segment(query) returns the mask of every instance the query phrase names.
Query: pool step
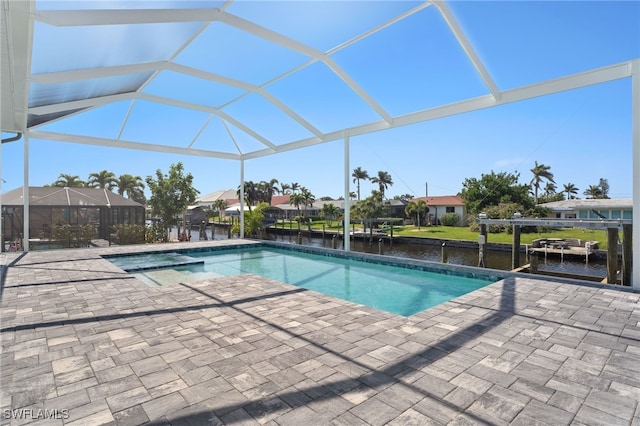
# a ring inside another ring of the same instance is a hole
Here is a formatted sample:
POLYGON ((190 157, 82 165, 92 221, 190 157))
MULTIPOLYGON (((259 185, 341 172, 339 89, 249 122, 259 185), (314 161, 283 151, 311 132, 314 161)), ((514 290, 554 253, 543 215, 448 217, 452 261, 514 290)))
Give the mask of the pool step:
POLYGON ((160 270, 147 270, 133 273, 142 282, 152 286, 169 285, 174 285, 180 283, 186 283, 204 280, 214 278, 218 278, 224 276, 213 272, 201 272, 179 271, 172 269, 164 269, 160 270))

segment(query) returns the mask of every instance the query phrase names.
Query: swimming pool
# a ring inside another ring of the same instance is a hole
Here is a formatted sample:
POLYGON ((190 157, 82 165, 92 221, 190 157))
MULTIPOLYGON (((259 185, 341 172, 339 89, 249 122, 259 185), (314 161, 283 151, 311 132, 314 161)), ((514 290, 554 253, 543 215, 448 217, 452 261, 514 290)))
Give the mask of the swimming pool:
POLYGON ((168 285, 202 280, 211 278, 244 274, 254 274, 400 315, 409 316, 480 288, 498 280, 495 276, 470 276, 464 273, 443 273, 412 264, 401 265, 396 258, 395 262, 364 261, 342 256, 331 256, 310 252, 301 252, 277 247, 260 246, 218 250, 179 252, 183 264, 166 267, 161 260, 166 259, 166 253, 155 256, 148 253, 131 256, 119 256, 108 259, 124 270, 133 272, 135 276, 151 285, 168 285))

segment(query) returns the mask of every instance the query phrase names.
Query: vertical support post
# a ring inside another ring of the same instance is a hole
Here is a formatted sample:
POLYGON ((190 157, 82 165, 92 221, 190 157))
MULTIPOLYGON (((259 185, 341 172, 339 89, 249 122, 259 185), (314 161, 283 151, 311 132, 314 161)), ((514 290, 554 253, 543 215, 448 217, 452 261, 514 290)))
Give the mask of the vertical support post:
POLYGON ((24 252, 29 252, 29 228, 30 224, 29 217, 29 201, 30 197, 29 188, 29 136, 25 134, 24 137, 24 179, 23 193, 24 205, 23 209, 24 214, 23 221, 23 248, 24 252))
POLYGON ((487 224, 480 224, 480 234, 478 239, 479 245, 479 258, 478 267, 486 267, 485 255, 485 251, 487 235, 487 224))
POLYGON ((631 286, 632 282, 631 272, 632 268, 631 260, 632 256, 632 225, 626 223, 623 227, 623 235, 622 258, 622 285, 627 286, 631 286))
POLYGON ((448 251, 446 246, 446 242, 443 242, 441 248, 441 262, 444 263, 448 263, 448 251))
POLYGON ((640 61, 637 60, 632 63, 632 87, 631 91, 632 111, 632 156, 633 178, 633 185, 632 189, 633 203, 632 220, 634 225, 632 230, 633 238, 633 246, 637 249, 633 251, 632 272, 633 289, 640 290, 640 61))
POLYGON ((607 228, 607 242, 608 246, 607 255, 607 283, 617 284, 618 249, 617 251, 618 238, 618 228, 607 228))
POLYGON ((538 252, 532 250, 530 254, 530 260, 529 273, 534 274, 538 273, 538 252))
POLYGON ((343 230, 345 235, 343 239, 344 243, 344 251, 350 251, 350 239, 349 235, 350 219, 350 175, 351 177, 350 168, 350 142, 348 133, 346 133, 344 141, 344 216, 344 223, 343 230))
MULTIPOLYGON (((4 227, 5 223, 4 222, 4 218, 2 202, 2 147, 2 143, 0 143, 0 252, 5 252, 5 242, 4 227)), ((1 127, 1 117, 0 119, 0 129, 1 127)), ((0 139, 1 137, 1 131, 0 133, 0 139)))
POLYGON ((512 256, 512 270, 520 267, 520 237, 521 225, 513 225, 513 233, 512 256))
POLYGON ((244 232, 245 231, 244 224, 245 226, 244 219, 245 195, 244 192, 244 161, 242 158, 240 161, 240 211, 239 215, 240 225, 240 239, 243 239, 245 235, 244 232))

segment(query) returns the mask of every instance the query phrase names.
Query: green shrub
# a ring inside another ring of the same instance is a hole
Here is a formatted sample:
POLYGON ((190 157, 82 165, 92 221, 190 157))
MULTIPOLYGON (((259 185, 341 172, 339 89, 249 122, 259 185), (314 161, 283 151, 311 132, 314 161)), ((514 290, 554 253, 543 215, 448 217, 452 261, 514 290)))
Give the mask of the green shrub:
POLYGON ((147 228, 143 225, 115 225, 114 228, 116 235, 117 243, 121 245, 138 244, 143 244, 146 240, 146 230, 147 228))
POLYGON ((456 226, 459 224, 460 220, 460 216, 456 213, 446 213, 441 215, 439 219, 442 226, 456 226))
POLYGON ((62 244, 66 248, 76 248, 89 246, 96 233, 96 228, 92 225, 86 225, 75 227, 68 224, 59 224, 53 226, 51 230, 51 238, 62 244))

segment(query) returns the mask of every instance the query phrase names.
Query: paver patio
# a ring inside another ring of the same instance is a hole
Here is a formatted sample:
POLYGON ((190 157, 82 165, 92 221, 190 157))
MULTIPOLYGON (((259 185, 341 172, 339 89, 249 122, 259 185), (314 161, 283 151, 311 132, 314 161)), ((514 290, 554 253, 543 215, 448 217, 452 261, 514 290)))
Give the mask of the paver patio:
MULTIPOLYGON (((509 278, 410 317, 398 316, 250 274, 157 288, 138 281, 101 258, 99 254, 139 250, 138 246, 3 254, 6 265, 2 286, 1 331, 1 424, 237 424, 298 425, 551 424, 594 424, 621 425, 640 424, 640 294, 613 287, 571 284, 523 277, 509 278)), ((199 243, 171 244, 174 248, 235 243, 214 241, 199 243)))

